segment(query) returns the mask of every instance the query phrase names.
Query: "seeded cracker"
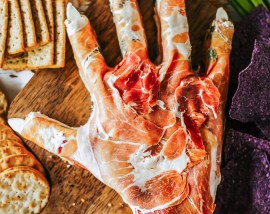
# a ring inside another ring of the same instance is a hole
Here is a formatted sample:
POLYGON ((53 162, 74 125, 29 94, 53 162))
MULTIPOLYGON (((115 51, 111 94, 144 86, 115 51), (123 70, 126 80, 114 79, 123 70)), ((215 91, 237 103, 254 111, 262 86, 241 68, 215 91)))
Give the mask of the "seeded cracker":
POLYGON ((64 22, 66 17, 66 11, 65 13, 66 5, 66 1, 64 0, 55 0, 53 6, 54 4, 54 18, 55 24, 54 22, 55 28, 55 44, 54 42, 55 47, 55 51, 54 56, 55 62, 53 66, 50 66, 50 68, 57 68, 64 67, 65 63, 66 40, 66 30, 64 22))
POLYGON ((24 47, 23 30, 21 15, 20 11, 19 4, 18 0, 8 0, 8 6, 9 14, 7 42, 7 50, 8 54, 12 55, 13 54, 17 54, 25 51, 24 47))
POLYGON ((27 68, 27 60, 28 56, 27 52, 25 52, 17 56, 6 56, 6 57, 3 64, 3 69, 8 70, 20 71, 27 68))
POLYGON ((28 58, 27 67, 30 69, 37 69, 47 67, 53 65, 54 61, 54 26, 53 7, 52 0, 42 0, 42 1, 44 8, 47 23, 50 35, 51 41, 47 44, 34 49, 33 50, 28 52, 28 58))
POLYGON ((46 20, 44 9, 41 0, 31 0, 31 5, 33 16, 36 33, 37 41, 39 45, 44 45, 48 43, 49 43, 50 39, 49 30, 46 20))
MULTIPOLYGON (((8 0, 0 0, 0 67, 2 67, 2 63, 3 64, 6 47, 7 32, 8 24, 8 0)), ((0 116, 1 114, 1 109, 0 111, 0 116)))
POLYGON ((37 46, 37 43, 35 30, 34 23, 32 15, 32 11, 30 3, 30 0, 19 0, 21 13, 23 25, 24 41, 25 49, 28 50, 33 47, 37 46))

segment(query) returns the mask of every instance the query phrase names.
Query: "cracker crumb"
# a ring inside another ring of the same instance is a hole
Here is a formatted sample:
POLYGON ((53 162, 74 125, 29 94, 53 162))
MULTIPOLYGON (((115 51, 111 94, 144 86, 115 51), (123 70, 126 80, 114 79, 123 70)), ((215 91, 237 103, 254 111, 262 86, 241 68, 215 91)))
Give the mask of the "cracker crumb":
POLYGON ((125 206, 125 204, 124 203, 120 203, 120 205, 123 209, 125 206))
POLYGON ((75 206, 77 204, 73 203, 72 206, 75 206))
POLYGON ((52 159, 52 155, 50 155, 49 158, 52 159))
POLYGON ((112 207, 112 204, 110 203, 108 203, 108 207, 112 207))
POLYGON ((81 198, 81 202, 84 203, 85 201, 85 199, 83 198, 81 198))
POLYGON ((69 164, 68 163, 67 168, 70 168, 71 165, 69 164))

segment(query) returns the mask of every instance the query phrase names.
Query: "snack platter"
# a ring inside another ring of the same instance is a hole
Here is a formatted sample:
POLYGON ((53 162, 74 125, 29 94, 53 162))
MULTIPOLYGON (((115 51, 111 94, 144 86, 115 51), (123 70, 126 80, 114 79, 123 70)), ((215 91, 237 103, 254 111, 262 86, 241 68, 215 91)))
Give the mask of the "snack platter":
MULTIPOLYGON (((29 82, 10 104, 7 118, 24 118, 31 112, 40 112, 45 115, 71 127, 80 127, 87 123, 92 111, 92 105, 90 97, 80 77, 69 40, 67 38, 65 60, 65 65, 62 69, 57 66, 47 66, 48 68, 35 71, 35 74, 29 82)), ((115 191, 98 180, 87 170, 81 169, 43 149, 30 141, 25 140, 25 144, 41 163, 45 168, 50 186, 50 195, 48 203, 42 213, 77 213, 131 214, 132 210, 130 208, 115 191)), ((96 32, 97 38, 104 57, 108 65, 113 67, 122 60, 121 53, 111 12, 108 0, 101 0, 99 1, 89 1, 88 10, 84 13, 89 19, 93 28, 96 32)), ((187 15, 189 26, 189 32, 192 45, 192 61, 195 66, 202 60, 202 54, 201 47, 203 47, 205 34, 215 16, 219 5, 214 5, 206 1, 186 1, 187 15)), ((149 55, 151 60, 154 61, 159 57, 158 52, 158 39, 156 35, 158 30, 155 25, 154 14, 154 1, 139 1, 140 11, 143 18, 143 23, 147 38, 149 55)))

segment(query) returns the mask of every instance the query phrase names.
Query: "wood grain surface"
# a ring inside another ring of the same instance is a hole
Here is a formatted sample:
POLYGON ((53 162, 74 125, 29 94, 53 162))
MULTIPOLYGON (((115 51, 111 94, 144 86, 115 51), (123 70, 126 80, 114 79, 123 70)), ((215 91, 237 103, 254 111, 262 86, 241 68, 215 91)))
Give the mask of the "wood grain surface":
MULTIPOLYGON (((69 43, 67 43, 66 61, 66 65, 64 69, 45 70, 37 71, 36 74, 10 105, 10 109, 8 115, 9 118, 15 117, 24 118, 30 111, 39 111, 70 126, 79 126, 84 124, 91 114, 90 103, 90 98, 82 82, 79 77, 74 59, 72 50, 69 43)), ((25 142, 29 148, 43 164, 47 171, 51 186, 51 196, 48 204, 42 213, 58 213, 81 214, 85 213, 92 214, 128 214, 132 212, 116 192, 100 182, 87 171, 70 166, 56 156, 52 155, 28 141, 25 142)), ((115 28, 110 11, 108 0, 92 0, 86 14, 89 18, 97 34, 99 43, 103 52, 104 57, 109 65, 113 66, 121 61, 121 55, 116 34, 115 28)), ((187 4, 187 11, 190 28, 191 41, 193 46, 192 58, 194 67, 201 62, 202 56, 202 46, 205 34, 207 29, 215 15, 217 7, 204 0, 186 0, 187 4)), ((141 0, 139 3, 148 40, 150 57, 153 62, 158 55, 157 30, 154 20, 154 9, 155 1, 149 0, 141 0)))

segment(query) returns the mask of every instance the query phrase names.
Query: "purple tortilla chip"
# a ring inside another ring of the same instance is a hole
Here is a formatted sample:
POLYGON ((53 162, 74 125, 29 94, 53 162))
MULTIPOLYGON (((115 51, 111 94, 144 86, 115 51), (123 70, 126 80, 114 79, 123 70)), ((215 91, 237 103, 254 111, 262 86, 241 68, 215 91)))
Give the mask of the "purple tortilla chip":
POLYGON ((240 133, 232 129, 228 133, 224 145, 223 156, 225 160, 225 167, 223 167, 221 171, 222 177, 221 182, 218 188, 216 200, 217 207, 216 208, 215 214, 253 214, 270 213, 270 164, 268 159, 270 156, 270 141, 257 138, 244 133, 240 133))
POLYGON ((238 120, 242 122, 252 122, 264 120, 270 120, 270 68, 269 64, 270 60, 270 45, 263 40, 256 40, 254 50, 252 56, 252 63, 243 71, 239 75, 239 83, 238 88, 232 100, 231 108, 229 114, 232 119, 238 120))
POLYGON ((260 5, 250 14, 246 17, 240 22, 235 24, 235 32, 232 44, 231 61, 231 83, 237 84, 238 78, 238 74, 249 65, 251 60, 255 39, 265 38, 269 40, 270 36, 270 15, 268 11, 261 5, 260 5))
POLYGON ((252 213, 270 213, 270 166, 268 158, 266 154, 260 151, 254 151, 253 153, 251 165, 250 170, 251 176, 252 196, 253 200, 252 213))
POLYGON ((270 120, 268 121, 260 121, 256 122, 256 126, 259 128, 266 138, 270 140, 270 120))
POLYGON ((229 161, 235 159, 237 159, 245 153, 250 150, 254 150, 255 149, 260 150, 264 152, 270 157, 270 141, 269 141, 254 137, 253 136, 230 129, 228 132, 224 145, 223 151, 224 155, 224 160, 225 164, 229 161))
POLYGON ((221 170, 222 176, 221 182, 218 188, 216 200, 217 207, 216 208, 215 214, 255 214, 270 213, 270 169, 270 165, 266 154, 262 151, 254 149, 256 150, 247 152, 238 159, 229 161, 225 167, 221 170))
POLYGON ((250 183, 248 169, 251 161, 250 154, 246 154, 237 161, 233 160, 227 163, 227 164, 221 171, 221 181, 218 187, 216 199, 216 207, 215 214, 242 213, 248 213, 252 199, 251 194, 250 183))

